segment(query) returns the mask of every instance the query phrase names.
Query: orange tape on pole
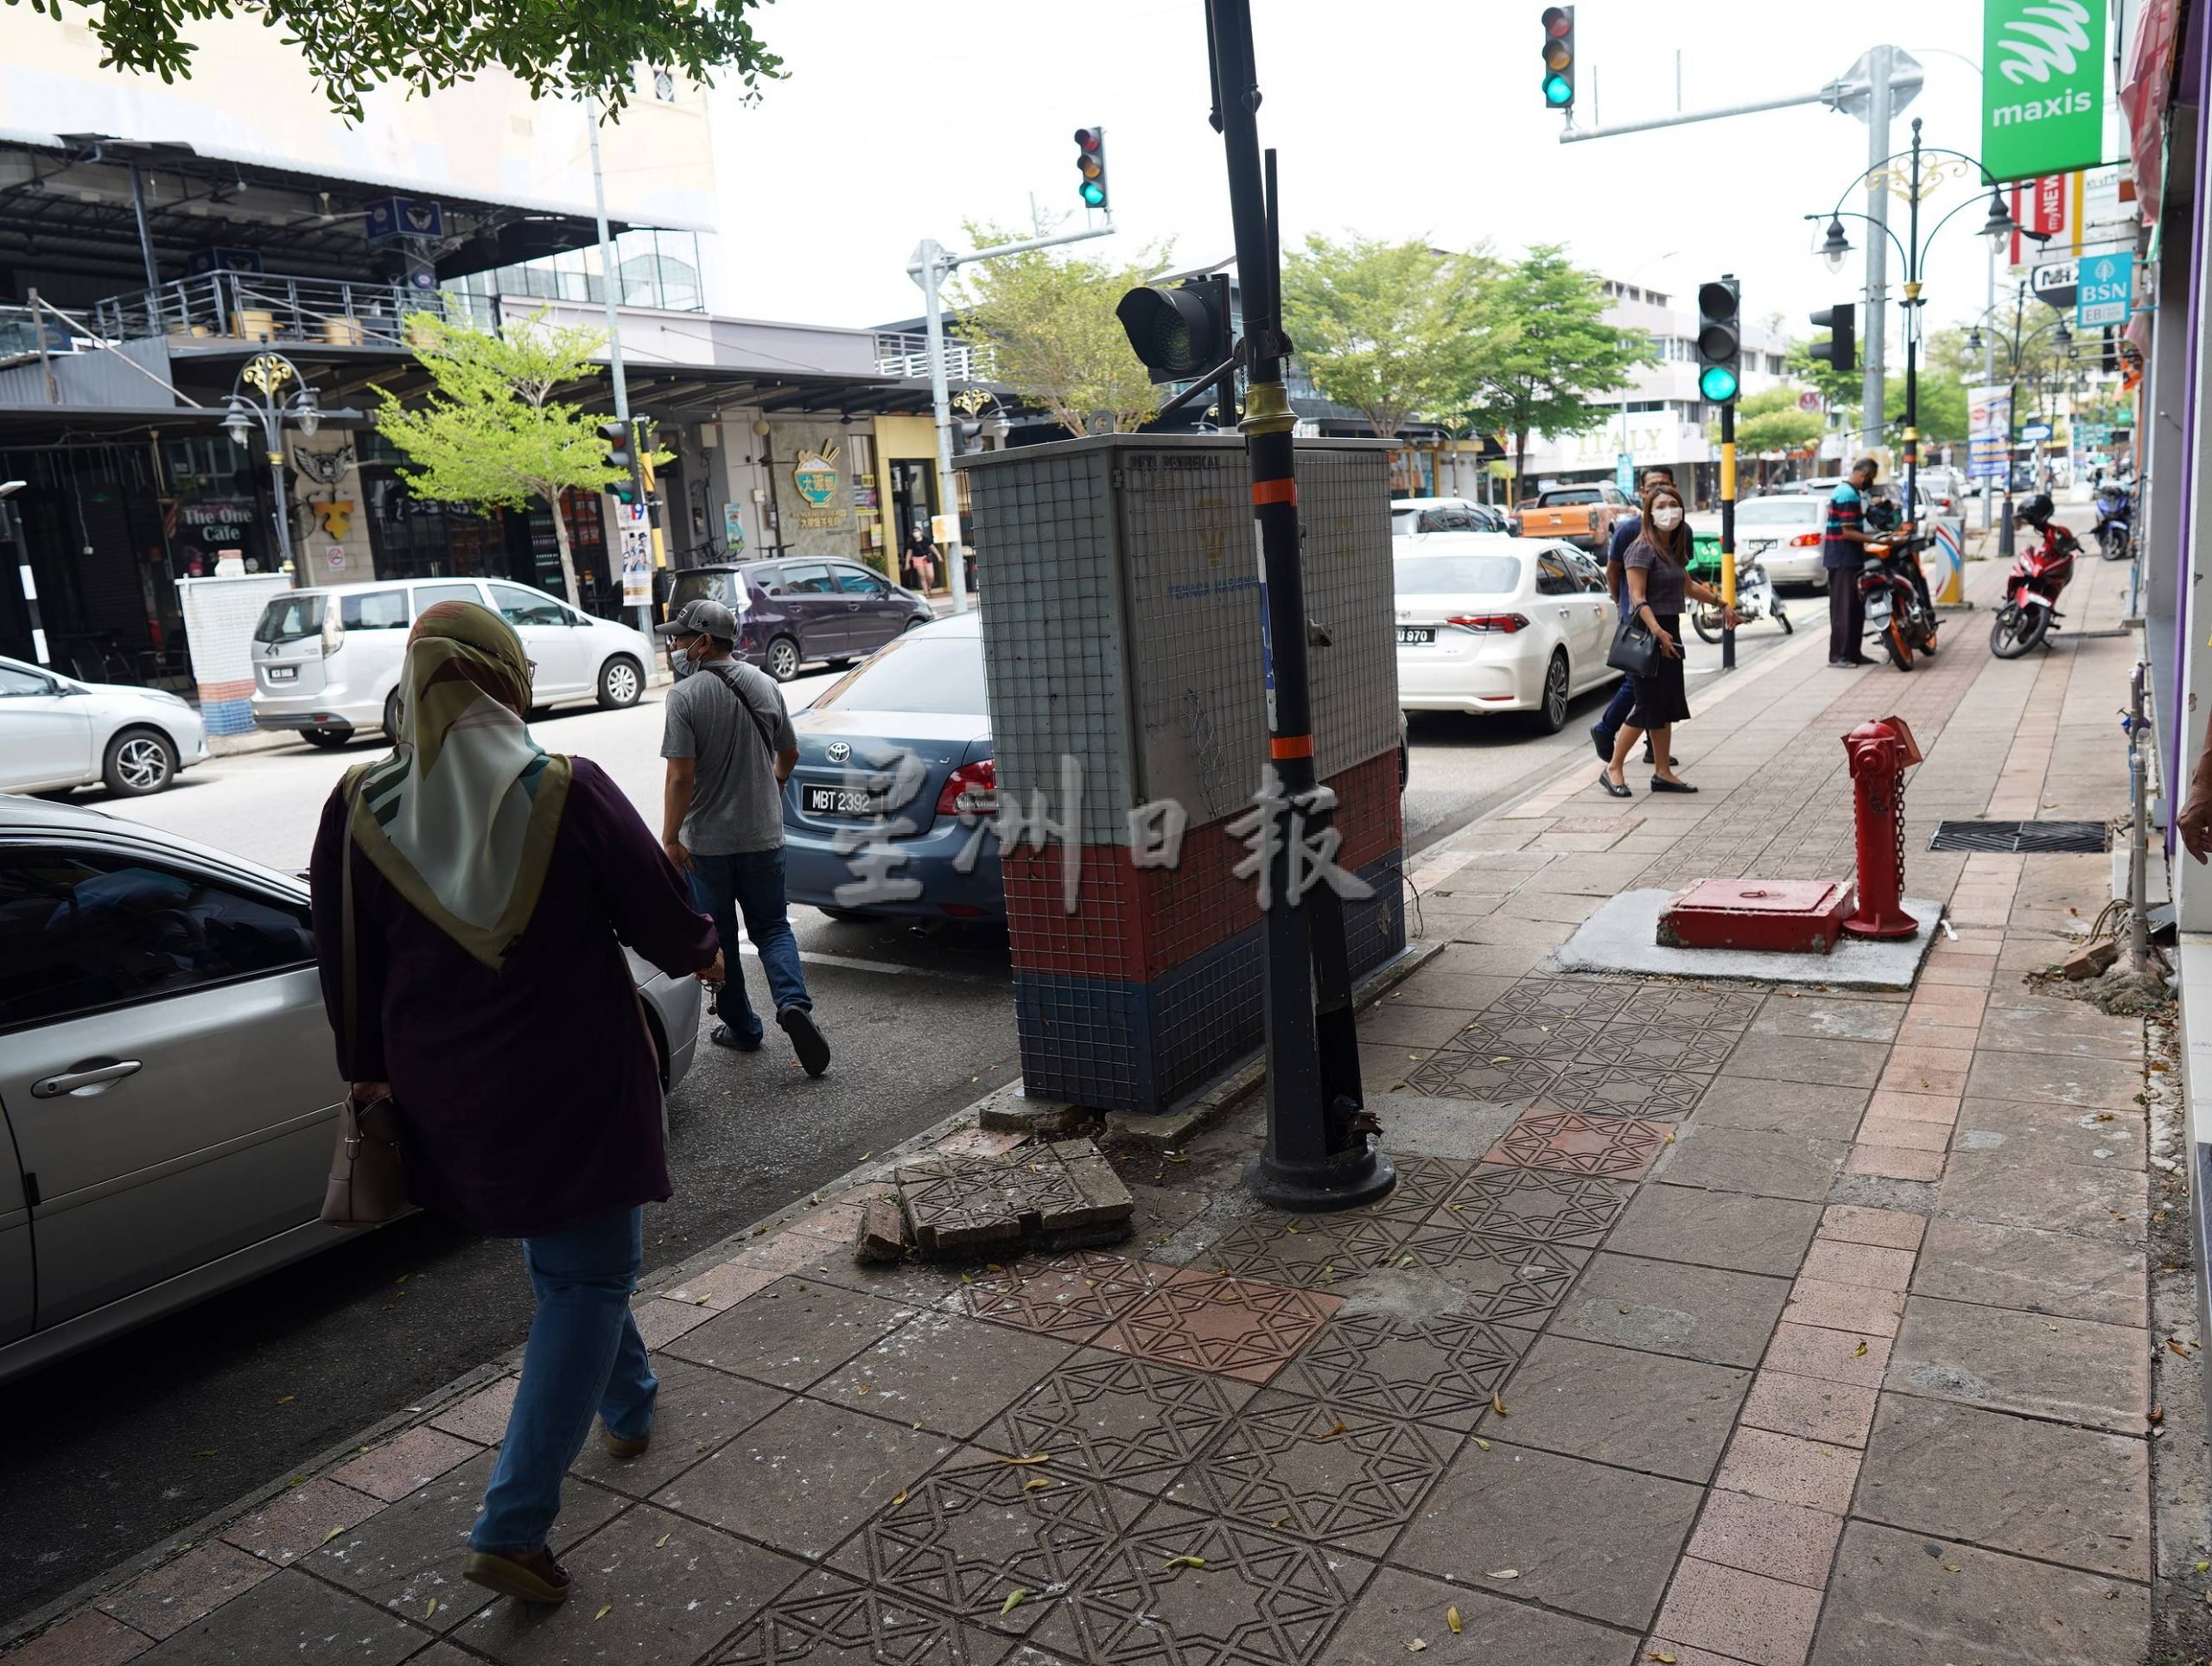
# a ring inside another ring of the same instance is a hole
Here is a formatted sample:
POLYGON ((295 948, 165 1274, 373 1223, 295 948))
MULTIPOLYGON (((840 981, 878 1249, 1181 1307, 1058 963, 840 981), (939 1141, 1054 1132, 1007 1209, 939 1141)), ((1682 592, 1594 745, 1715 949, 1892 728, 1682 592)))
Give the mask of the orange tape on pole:
POLYGON ((1268 481, 1255 481, 1252 487, 1252 500, 1255 506, 1275 504, 1296 504, 1296 487, 1294 479, 1286 479, 1268 481))
POLYGON ((1311 758, 1314 753, 1314 743, 1312 734, 1272 738, 1269 742, 1269 754, 1272 759, 1280 760, 1302 758, 1311 758))

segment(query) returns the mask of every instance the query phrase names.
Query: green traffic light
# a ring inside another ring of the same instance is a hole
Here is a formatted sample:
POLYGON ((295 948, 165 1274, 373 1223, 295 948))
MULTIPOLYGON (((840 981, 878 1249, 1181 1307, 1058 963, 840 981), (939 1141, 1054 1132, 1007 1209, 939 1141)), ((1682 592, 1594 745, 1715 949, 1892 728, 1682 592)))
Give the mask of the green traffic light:
POLYGON ((1738 392, 1738 378, 1731 368, 1724 365, 1713 365, 1705 368, 1700 376, 1700 385, 1701 396, 1710 403, 1724 403, 1734 399, 1738 392))
POLYGON ((1086 181, 1079 188, 1079 194, 1087 206, 1096 207, 1103 203, 1106 193, 1102 184, 1095 181, 1086 181))
POLYGON ((1567 105, 1572 102, 1573 95, 1573 86, 1564 75, 1554 74, 1547 77, 1543 84, 1543 90, 1548 104, 1554 107, 1567 105))

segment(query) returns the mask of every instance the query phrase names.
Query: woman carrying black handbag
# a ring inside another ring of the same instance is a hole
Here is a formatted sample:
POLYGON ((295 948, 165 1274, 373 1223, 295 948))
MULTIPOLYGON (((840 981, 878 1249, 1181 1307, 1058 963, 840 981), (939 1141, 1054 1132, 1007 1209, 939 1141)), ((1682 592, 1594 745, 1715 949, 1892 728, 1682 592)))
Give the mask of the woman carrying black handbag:
MULTIPOLYGON (((1655 793, 1694 792, 1698 789, 1675 776, 1671 747, 1671 727, 1688 717, 1681 640, 1681 615, 1687 598, 1719 606, 1719 593, 1687 575, 1693 547, 1682 499, 1673 486, 1656 485, 1643 499, 1643 531, 1624 555, 1624 574, 1631 604, 1624 632, 1635 626, 1650 633, 1656 651, 1648 670, 1635 673, 1636 704, 1617 734, 1611 760, 1599 777, 1599 784, 1616 798, 1632 796, 1624 779, 1624 763, 1637 741, 1649 732, 1656 764, 1650 788, 1655 793)), ((1732 627, 1738 620, 1731 609, 1726 620, 1732 627)))

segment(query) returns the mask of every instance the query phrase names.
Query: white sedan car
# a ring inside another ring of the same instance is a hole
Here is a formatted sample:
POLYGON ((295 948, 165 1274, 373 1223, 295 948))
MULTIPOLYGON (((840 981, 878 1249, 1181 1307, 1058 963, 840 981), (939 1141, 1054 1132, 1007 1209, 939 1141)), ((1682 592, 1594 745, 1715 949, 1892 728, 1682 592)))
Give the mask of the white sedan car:
MULTIPOLYGON (((1824 587, 1827 576, 1821 563, 1821 548, 1828 493, 1795 493, 1746 499, 1738 504, 1735 513, 1736 544, 1739 554, 1758 556, 1772 584, 1824 587)), ((1719 512, 1708 511, 1692 515, 1688 522, 1694 532, 1717 537, 1719 531, 1719 512)))
POLYGON ((200 714, 182 699, 168 692, 125 685, 86 683, 27 663, 0 658, 0 792, 22 792, 67 789, 101 781, 118 796, 141 796, 167 788, 179 771, 209 757, 206 733, 200 714))
POLYGON ((1542 733, 1555 733, 1565 724, 1572 696, 1619 676, 1605 663, 1616 627, 1616 612, 1599 568, 1586 554, 1561 542, 1521 539, 1501 534, 1436 533, 1411 546, 1401 542, 1394 560, 1398 675, 1401 709, 1466 713, 1529 712, 1542 733))

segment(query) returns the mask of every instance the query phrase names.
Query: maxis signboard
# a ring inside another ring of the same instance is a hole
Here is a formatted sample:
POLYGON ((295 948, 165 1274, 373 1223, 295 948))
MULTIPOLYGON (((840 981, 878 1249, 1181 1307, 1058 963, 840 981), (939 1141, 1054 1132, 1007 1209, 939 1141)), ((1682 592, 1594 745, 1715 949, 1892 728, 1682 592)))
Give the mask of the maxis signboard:
POLYGON ((2105 0, 1985 0, 1982 162, 1992 180, 2008 181, 2061 173, 2101 163, 2107 59, 2105 0))

